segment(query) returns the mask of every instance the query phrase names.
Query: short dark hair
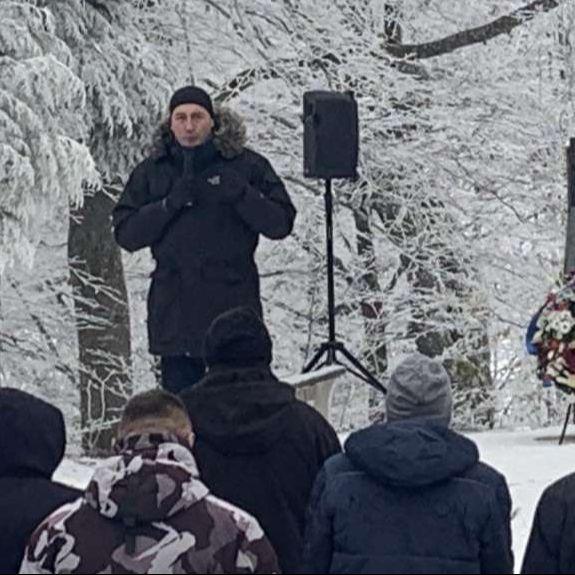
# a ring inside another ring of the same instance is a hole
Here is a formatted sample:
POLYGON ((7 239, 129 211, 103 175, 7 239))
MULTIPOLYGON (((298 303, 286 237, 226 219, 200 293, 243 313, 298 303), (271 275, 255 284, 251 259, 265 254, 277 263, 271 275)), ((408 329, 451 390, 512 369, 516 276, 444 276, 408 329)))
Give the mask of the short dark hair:
POLYGON ((131 398, 125 406, 118 429, 118 435, 125 435, 144 427, 148 428, 155 427, 159 430, 174 431, 181 430, 186 427, 191 427, 191 422, 185 405, 177 396, 162 389, 155 389, 138 394, 131 398))

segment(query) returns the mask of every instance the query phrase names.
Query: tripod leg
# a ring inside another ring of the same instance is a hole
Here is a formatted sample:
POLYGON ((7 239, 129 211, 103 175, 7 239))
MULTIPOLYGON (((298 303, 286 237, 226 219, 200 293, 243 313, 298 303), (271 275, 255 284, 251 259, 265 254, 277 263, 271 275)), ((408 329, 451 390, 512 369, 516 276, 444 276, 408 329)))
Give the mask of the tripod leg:
POLYGON ((307 373, 313 370, 317 365, 321 359, 323 355, 329 351, 326 345, 322 344, 316 353, 313 357, 303 369, 303 373, 307 373))
POLYGON ((359 360, 356 359, 345 347, 341 346, 338 350, 342 353, 347 360, 363 375, 363 379, 368 383, 386 395, 387 391, 381 382, 376 379, 359 360))
POLYGON ((568 407, 567 413, 566 415, 564 424, 561 436, 559 441, 559 445, 562 445, 564 441, 566 434, 567 429, 570 419, 571 413, 573 406, 574 405, 570 403, 568 407))
MULTIPOLYGON (((373 387, 375 387, 373 383, 372 379, 367 377, 347 364, 344 364, 343 362, 336 360, 336 364, 343 366, 346 370, 357 378, 368 384, 373 387)), ((378 386, 378 391, 381 391, 378 386)))
POLYGON ((325 359, 325 360, 317 365, 315 369, 318 370, 319 370, 327 366, 333 365, 333 363, 328 360, 330 359, 325 359))

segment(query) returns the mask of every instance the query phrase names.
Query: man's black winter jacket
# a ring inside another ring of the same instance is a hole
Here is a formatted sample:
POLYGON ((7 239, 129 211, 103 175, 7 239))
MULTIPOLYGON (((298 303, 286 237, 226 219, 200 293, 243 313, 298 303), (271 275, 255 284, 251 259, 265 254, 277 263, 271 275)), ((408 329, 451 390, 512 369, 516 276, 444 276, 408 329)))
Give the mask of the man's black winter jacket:
POLYGON ((219 129, 211 140, 193 152, 193 175, 188 174, 184 183, 190 187, 190 199, 182 208, 174 211, 166 200, 176 184, 182 185, 185 152, 175 143, 168 129, 154 153, 135 168, 113 212, 113 220, 116 242, 128 252, 150 247, 156 263, 148 298, 148 329, 150 352, 164 356, 187 355, 201 359, 204 336, 212 321, 223 312, 239 306, 248 306, 261 316, 260 283, 254 256, 261 235, 273 239, 282 239, 292 231, 296 212, 282 182, 266 159, 243 145, 245 130, 240 119, 228 111, 219 113, 219 129))

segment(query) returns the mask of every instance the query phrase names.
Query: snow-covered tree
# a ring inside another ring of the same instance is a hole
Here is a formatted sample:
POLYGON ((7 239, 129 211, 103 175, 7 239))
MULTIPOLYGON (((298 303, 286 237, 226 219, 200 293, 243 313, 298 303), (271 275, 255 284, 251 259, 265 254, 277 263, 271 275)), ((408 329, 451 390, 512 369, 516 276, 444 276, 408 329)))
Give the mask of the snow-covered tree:
MULTIPOLYGON (((6 88, 28 100, 31 110, 21 123, 36 121, 36 126, 25 126, 34 135, 34 127, 43 129, 37 136, 45 139, 29 152, 30 163, 38 166, 35 187, 20 165, 10 168, 15 161, 9 157, 2 167, 13 170, 5 181, 10 193, 2 194, 7 215, 21 216, 8 202, 15 197, 32 228, 40 231, 42 220, 31 210, 68 210, 69 193, 85 201, 70 207, 67 247, 78 340, 78 377, 85 448, 109 445, 111 426, 130 391, 129 374, 131 361, 130 318, 120 250, 112 239, 109 215, 123 180, 149 146, 152 135, 165 112, 166 101, 176 82, 185 76, 179 49, 174 48, 172 39, 165 35, 166 44, 161 44, 161 34, 170 31, 162 25, 165 9, 177 7, 177 1, 155 6, 134 2, 108 2, 73 0, 35 2, 22 0, 2 3, 15 22, 3 29, 7 40, 14 39, 16 47, 24 45, 17 57, 27 63, 6 88), (51 48, 62 62, 48 54, 44 68, 32 58, 39 56, 41 47, 51 48), (23 78, 30 84, 38 84, 28 90, 23 78), (24 23, 30 38, 24 36, 24 23)), ((10 227, 6 223, 4 237, 15 240, 20 250, 26 246, 10 227)), ((11 145, 18 147, 22 139, 14 138, 15 122, 9 134, 11 145)))
POLYGON ((35 2, 28 2, 2 0, 0 6, 0 273, 10 264, 22 260, 31 263, 35 247, 41 237, 42 226, 65 201, 80 202, 82 184, 96 184, 98 179, 93 160, 86 143, 90 126, 86 123, 86 96, 83 82, 78 75, 78 64, 69 48, 55 33, 57 23, 52 12, 35 2))
MULTIPOLYGON (((356 2, 324 2, 220 3, 252 62, 233 76, 222 90, 223 97, 251 104, 268 122, 258 128, 258 141, 273 149, 291 175, 300 173, 300 148, 289 144, 302 138, 298 119, 302 91, 312 88, 353 89, 358 97, 362 119, 362 180, 356 185, 341 186, 339 194, 339 293, 345 296, 340 311, 351 336, 363 322, 365 339, 353 344, 363 350, 381 376, 385 373, 389 348, 393 355, 414 345, 427 354, 442 356, 452 369, 463 407, 472 406, 471 415, 484 422, 492 421, 490 352, 500 332, 507 329, 512 305, 521 304, 522 326, 528 313, 511 288, 504 294, 509 306, 501 320, 496 290, 506 266, 526 279, 526 269, 541 273, 534 260, 516 260, 516 245, 528 229, 517 229, 517 210, 533 211, 534 204, 526 199, 530 190, 540 185, 542 169, 548 184, 559 196, 563 174, 557 163, 561 158, 561 142, 545 140, 558 126, 550 116, 546 97, 556 98, 561 88, 557 77, 549 84, 536 72, 551 53, 563 50, 559 35, 571 6, 557 1, 515 2, 490 2, 471 8, 459 2, 440 6, 415 0, 394 3, 356 2), (484 412, 473 413, 481 402, 484 412), (515 233, 500 233, 511 226, 515 233)), ((297 190, 308 229, 317 233, 298 242, 297 251, 306 259, 322 240, 319 194, 310 195, 310 186, 300 181, 297 190)), ((272 308, 284 307, 295 282, 299 282, 300 292, 318 296, 313 286, 303 290, 297 269, 289 290, 273 289, 272 308)), ((292 322, 301 330, 308 326, 308 303, 301 299, 290 306, 292 322)), ((316 270, 321 254, 316 251, 304 266, 316 270)), ((291 283, 283 273, 275 278, 286 286, 291 283)))
POLYGON ((298 371, 326 333, 322 183, 302 178, 302 92, 311 89, 353 90, 358 98, 361 124, 361 180, 335 183, 338 326, 341 338, 384 379, 401 353, 417 348, 442 357, 456 379, 461 424, 493 423, 494 388, 503 392, 505 419, 526 408, 515 392, 520 384, 532 394, 534 377, 520 347, 524 326, 561 267, 565 196, 564 143, 573 130, 573 3, 557 0, 432 3, 426 0, 286 0, 10 1, 0 0, 0 66, 19 73, 0 75, 0 198, 3 275, 0 338, 4 381, 13 384, 16 377, 50 389, 50 397, 66 396, 78 384, 84 391, 82 406, 89 444, 112 422, 128 391, 126 373, 132 360, 135 386, 154 384, 145 335, 145 301, 150 263, 147 253, 123 257, 130 291, 131 339, 120 255, 110 235, 106 217, 125 178, 148 147, 172 89, 188 80, 209 88, 217 99, 246 116, 251 146, 268 156, 287 182, 300 213, 293 236, 279 243, 263 242, 259 258, 266 313, 276 345, 276 365, 282 373, 298 371), (36 244, 41 264, 30 271, 5 264, 30 256, 36 244), (80 198, 84 190, 86 199, 67 224, 68 201, 80 198), (67 285, 65 247, 69 248, 73 293, 67 285), (77 365, 74 323, 78 322, 81 363, 77 365), (100 405, 101 389, 118 389, 100 405), (36 97, 46 106, 30 106, 36 97))

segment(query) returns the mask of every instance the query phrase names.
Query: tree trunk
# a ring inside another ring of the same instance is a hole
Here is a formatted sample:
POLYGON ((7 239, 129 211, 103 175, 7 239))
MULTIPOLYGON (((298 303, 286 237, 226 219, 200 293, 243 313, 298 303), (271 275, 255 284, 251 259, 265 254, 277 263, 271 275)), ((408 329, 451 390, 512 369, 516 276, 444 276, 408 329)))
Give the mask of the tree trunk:
POLYGON ((83 206, 79 209, 71 210, 68 243, 68 256, 71 284, 73 289, 79 350, 82 445, 88 453, 95 454, 109 451, 113 438, 115 424, 130 393, 131 342, 129 308, 120 249, 113 238, 110 215, 114 202, 110 188, 86 192, 83 206))

